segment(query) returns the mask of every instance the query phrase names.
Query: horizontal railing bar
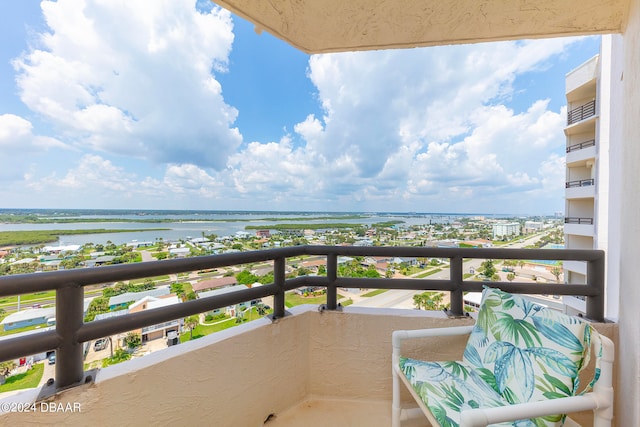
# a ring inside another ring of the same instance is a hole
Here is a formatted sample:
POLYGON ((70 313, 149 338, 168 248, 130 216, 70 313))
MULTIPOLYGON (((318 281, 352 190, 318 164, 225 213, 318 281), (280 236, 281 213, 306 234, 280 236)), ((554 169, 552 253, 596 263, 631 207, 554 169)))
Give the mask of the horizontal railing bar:
POLYGON ((171 260, 153 261, 139 263, 104 266, 60 271, 4 276, 0 277, 0 296, 4 296, 38 292, 60 288, 74 284, 82 286, 157 276, 192 271, 273 260, 276 256, 281 257, 291 257, 303 254, 299 247, 287 247, 267 250, 205 256, 171 260), (34 280, 34 274, 37 274, 37 280, 34 280))
POLYGON ((589 261, 598 259, 604 256, 604 251, 583 249, 530 249, 508 248, 449 248, 427 247, 368 247, 346 246, 342 247, 324 246, 304 246, 304 252, 309 255, 326 255, 330 253, 346 256, 381 256, 410 257, 451 258, 457 256, 467 259, 520 259, 563 260, 589 261))
POLYGON ((595 140, 593 139, 587 141, 575 144, 572 145, 567 147, 566 150, 567 153, 580 150, 586 148, 593 146, 595 146, 595 140))
MULTIPOLYGON (((594 296, 599 294, 597 290, 582 284, 564 284, 542 283, 518 282, 504 282, 500 281, 492 282, 463 281, 462 288, 463 292, 481 292, 485 286, 496 287, 511 293, 526 294, 579 295, 590 296, 594 296)), ((346 278, 338 278, 336 283, 339 288, 387 289, 414 290, 435 291, 452 291, 456 289, 454 284, 450 280, 422 279, 346 278)))
POLYGON ((58 335, 56 330, 50 330, 3 340, 0 346, 0 361, 13 360, 28 355, 32 355, 42 353, 57 348, 60 344, 62 340, 58 335))
POLYGON ((336 281, 337 288, 352 288, 375 289, 414 290, 455 291, 455 286, 450 279, 401 279, 379 278, 358 278, 338 277, 336 281))
POLYGON ((78 341, 81 342, 104 337, 110 335, 126 332, 148 326, 152 326, 156 324, 213 310, 272 295, 276 291, 276 286, 272 284, 253 288, 240 290, 216 296, 193 300, 156 309, 152 309, 117 317, 99 320, 83 324, 78 333, 78 341))

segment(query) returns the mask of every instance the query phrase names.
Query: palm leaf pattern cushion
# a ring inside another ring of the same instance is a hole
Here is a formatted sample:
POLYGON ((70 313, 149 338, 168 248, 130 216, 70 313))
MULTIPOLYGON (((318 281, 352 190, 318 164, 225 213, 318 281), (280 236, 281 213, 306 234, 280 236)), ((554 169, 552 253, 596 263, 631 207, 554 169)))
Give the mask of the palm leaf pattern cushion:
MULTIPOLYGON (((450 362, 427 362, 404 358, 400 359, 400 368, 437 421, 444 427, 458 427, 461 410, 482 407, 493 407, 576 395, 579 388, 578 373, 588 362, 590 352, 591 334, 596 333, 589 324, 514 295, 493 288, 485 288, 476 324, 469 338, 462 361, 450 362)), ((552 416, 499 424, 500 426, 535 427, 563 425, 565 416, 561 414, 552 416)))

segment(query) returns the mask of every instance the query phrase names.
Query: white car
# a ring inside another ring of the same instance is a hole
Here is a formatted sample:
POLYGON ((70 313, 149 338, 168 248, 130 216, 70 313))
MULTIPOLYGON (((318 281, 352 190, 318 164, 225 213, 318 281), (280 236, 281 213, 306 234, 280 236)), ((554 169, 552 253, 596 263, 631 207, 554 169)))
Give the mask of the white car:
POLYGON ((106 338, 102 338, 97 340, 96 339, 94 346, 94 351, 99 351, 104 350, 107 346, 107 340, 106 338))

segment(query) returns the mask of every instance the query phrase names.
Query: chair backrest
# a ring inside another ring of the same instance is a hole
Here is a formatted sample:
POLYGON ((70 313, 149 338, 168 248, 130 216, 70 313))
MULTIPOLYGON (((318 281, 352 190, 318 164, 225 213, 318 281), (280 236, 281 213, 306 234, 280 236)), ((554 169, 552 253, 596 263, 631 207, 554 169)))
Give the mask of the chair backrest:
MULTIPOLYGON (((597 333, 588 323, 532 302, 522 297, 491 288, 484 289, 476 324, 465 349, 464 360, 471 365, 482 378, 510 403, 521 403, 570 396, 579 394, 579 373, 588 364, 591 351, 591 335, 597 333)), ((597 379, 600 370, 596 367, 595 377, 583 392, 590 388, 597 379)), ((562 421, 560 415, 556 421, 562 421)))

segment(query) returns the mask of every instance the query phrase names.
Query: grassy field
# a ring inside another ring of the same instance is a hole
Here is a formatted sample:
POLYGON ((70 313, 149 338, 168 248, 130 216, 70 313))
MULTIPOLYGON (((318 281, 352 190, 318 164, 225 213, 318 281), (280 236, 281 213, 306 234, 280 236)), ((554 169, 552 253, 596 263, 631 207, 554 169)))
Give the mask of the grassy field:
POLYGON ((436 269, 428 271, 418 275, 414 277, 419 278, 424 278, 428 276, 432 275, 441 271, 443 270, 439 268, 436 268, 436 269))
POLYGON ((383 293, 387 291, 387 289, 379 289, 360 295, 363 297, 372 297, 383 293))
MULTIPOLYGON (((55 291, 47 291, 43 292, 39 292, 31 294, 27 294, 21 295, 21 304, 29 305, 43 300, 50 300, 55 299, 56 293, 55 291)), ((18 296, 11 296, 9 297, 0 298, 0 307, 8 305, 17 305, 18 296)))
MULTIPOLYGON (((293 292, 289 292, 285 294, 285 304, 287 308, 290 308, 298 305, 307 304, 322 304, 326 303, 326 294, 318 296, 313 296, 305 297, 297 294, 293 292)), ((344 297, 338 293, 337 298, 338 300, 344 297)))
MULTIPOLYGON (((199 324, 193 330, 192 339, 196 339, 217 332, 236 326, 240 324, 236 322, 236 318, 230 318, 228 320, 211 325, 205 325, 199 324)), ((259 318, 263 317, 258 314, 257 310, 254 306, 249 314, 249 312, 244 314, 243 323, 252 320, 256 320, 259 318)), ((190 331, 180 335, 180 342, 185 342, 191 340, 191 335, 190 331)), ((266 314, 271 314, 273 310, 268 310, 266 314)))
POLYGON ((33 365, 32 369, 24 373, 11 376, 7 378, 5 384, 0 385, 0 393, 17 390, 33 388, 38 386, 44 372, 44 363, 37 363, 33 365))

